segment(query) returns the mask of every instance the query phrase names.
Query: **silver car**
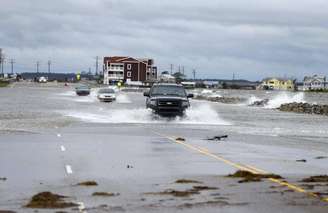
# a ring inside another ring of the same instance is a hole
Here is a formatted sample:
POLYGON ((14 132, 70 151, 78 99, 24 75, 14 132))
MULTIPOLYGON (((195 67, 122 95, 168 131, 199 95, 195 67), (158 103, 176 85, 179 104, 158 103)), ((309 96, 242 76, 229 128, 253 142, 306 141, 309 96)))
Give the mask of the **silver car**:
POLYGON ((116 100, 116 95, 114 89, 108 88, 100 88, 98 92, 97 97, 100 101, 107 102, 111 102, 116 100))

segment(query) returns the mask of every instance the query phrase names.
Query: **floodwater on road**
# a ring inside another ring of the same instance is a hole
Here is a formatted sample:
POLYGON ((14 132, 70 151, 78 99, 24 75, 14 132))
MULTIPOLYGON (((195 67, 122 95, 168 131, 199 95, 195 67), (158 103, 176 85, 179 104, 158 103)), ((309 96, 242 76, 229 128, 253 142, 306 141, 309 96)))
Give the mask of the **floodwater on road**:
MULTIPOLYGON (((215 92, 208 90, 198 90, 193 92, 198 93, 247 98, 244 104, 226 104, 195 100, 191 100, 191 107, 182 118, 163 118, 155 117, 150 110, 145 108, 145 99, 140 92, 118 92, 116 101, 112 103, 99 102, 96 97, 97 89, 93 88, 90 96, 76 96, 73 85, 66 87, 60 84, 52 86, 18 83, 13 88, 0 88, 0 178, 7 178, 0 181, 0 210, 10 210, 18 212, 31 212, 35 210, 24 207, 32 196, 38 192, 49 191, 68 196, 68 200, 79 204, 78 208, 69 208, 64 211, 97 212, 121 211, 134 212, 200 212, 211 212, 218 208, 226 212, 326 212, 328 207, 324 201, 328 188, 328 183, 307 185, 300 180, 313 175, 327 175, 328 163, 328 118, 324 116, 281 112, 275 109, 282 104, 291 102, 328 103, 327 94, 318 94, 254 91, 222 90, 215 92), (241 183, 234 179, 225 177, 237 170, 245 168, 254 171, 263 171, 281 175, 285 181, 298 187, 296 191, 283 184, 268 180, 259 182, 241 183), (248 107, 249 103, 265 98, 270 100, 266 107, 248 107), (89 180, 97 181, 98 186, 80 187, 75 184, 89 180), (179 179, 193 179, 199 182, 184 184, 174 183, 179 179), (113 192, 116 196, 91 196, 95 192, 113 192), (221 141, 211 141, 206 139, 227 134, 228 138, 221 141), (180 143, 174 140, 179 137, 183 139, 180 143), (312 192, 321 196, 310 196, 312 192), (197 185, 204 186, 199 191, 197 185)), ((48 212, 48 209, 39 209, 40 212, 48 212)))

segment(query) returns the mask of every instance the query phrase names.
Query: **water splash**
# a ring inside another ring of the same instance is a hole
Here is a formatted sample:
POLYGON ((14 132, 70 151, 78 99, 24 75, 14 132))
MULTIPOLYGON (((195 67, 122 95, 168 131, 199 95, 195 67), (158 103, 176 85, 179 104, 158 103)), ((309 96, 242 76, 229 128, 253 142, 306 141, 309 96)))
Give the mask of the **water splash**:
POLYGON ((116 109, 104 110, 103 107, 100 111, 92 112, 71 111, 61 112, 66 116, 76 118, 86 122, 97 123, 138 123, 142 124, 161 123, 187 124, 210 125, 232 125, 228 122, 223 120, 216 111, 211 108, 209 104, 206 104, 191 108, 186 111, 186 116, 182 117, 178 117, 174 119, 162 117, 154 116, 151 110, 143 108, 133 109, 116 109))
POLYGON ((274 97, 273 99, 269 100, 268 104, 265 107, 265 108, 272 109, 280 107, 283 104, 295 102, 302 103, 300 102, 304 103, 305 102, 304 98, 304 94, 303 92, 299 93, 289 93, 283 92, 285 93, 281 93, 274 97))
POLYGON ((249 97, 246 104, 249 105, 251 105, 258 101, 261 101, 262 99, 257 97, 253 95, 250 97, 249 97))
POLYGON ((130 99, 127 95, 123 94, 118 94, 116 98, 116 102, 119 103, 132 103, 130 99))

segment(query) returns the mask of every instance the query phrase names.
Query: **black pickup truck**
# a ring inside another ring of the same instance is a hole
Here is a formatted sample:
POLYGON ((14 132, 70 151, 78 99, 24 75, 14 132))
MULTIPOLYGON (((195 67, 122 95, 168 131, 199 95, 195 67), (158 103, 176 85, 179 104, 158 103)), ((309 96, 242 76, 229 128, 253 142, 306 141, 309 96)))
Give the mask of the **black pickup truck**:
POLYGON ((188 98, 192 98, 194 94, 187 94, 187 93, 182 85, 169 83, 157 83, 159 84, 154 84, 150 90, 143 93, 147 98, 146 103, 146 107, 152 109, 154 113, 163 116, 183 116, 186 110, 190 105, 188 98))

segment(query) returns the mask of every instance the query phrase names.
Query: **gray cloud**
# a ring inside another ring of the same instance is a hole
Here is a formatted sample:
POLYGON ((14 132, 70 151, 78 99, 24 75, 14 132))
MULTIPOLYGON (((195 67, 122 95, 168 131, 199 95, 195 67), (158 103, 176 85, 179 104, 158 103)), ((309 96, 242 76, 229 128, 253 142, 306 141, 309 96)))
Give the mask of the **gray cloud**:
POLYGON ((0 10, 0 46, 5 50, 8 57, 17 59, 17 67, 20 71, 27 70, 32 71, 36 60, 42 60, 45 69, 45 64, 48 59, 53 60, 55 71, 70 72, 86 70, 90 67, 94 68, 94 59, 96 55, 102 56, 115 55, 128 55, 144 57, 154 57, 161 71, 167 69, 171 63, 185 66, 186 71, 190 74, 192 68, 196 68, 200 76, 215 78, 231 78, 232 73, 236 73, 239 78, 260 79, 267 76, 295 76, 299 78, 306 74, 328 74, 328 21, 328 2, 324 0, 269 0, 265 1, 223 0, 208 1, 184 0, 177 1, 141 0, 59 0, 55 1, 33 0, 2 0, 0 10))

